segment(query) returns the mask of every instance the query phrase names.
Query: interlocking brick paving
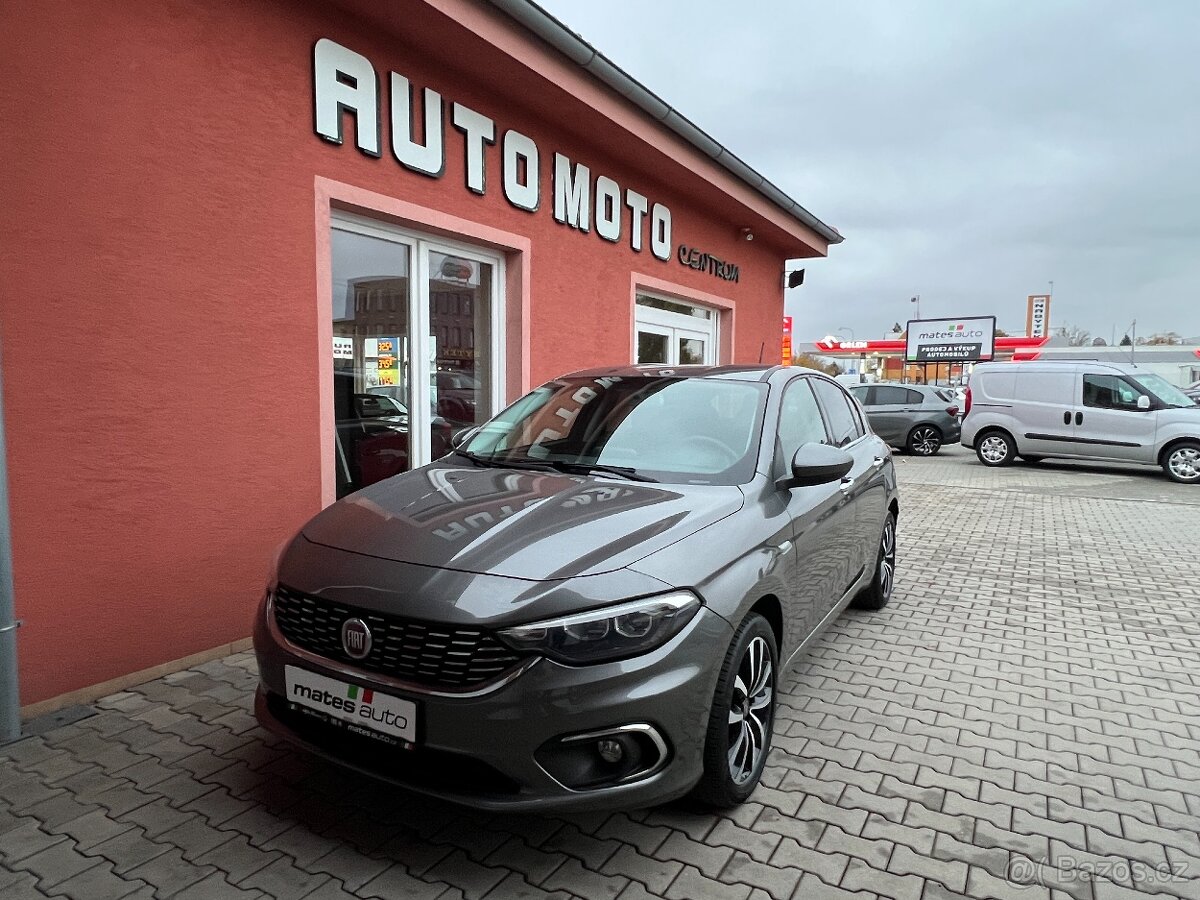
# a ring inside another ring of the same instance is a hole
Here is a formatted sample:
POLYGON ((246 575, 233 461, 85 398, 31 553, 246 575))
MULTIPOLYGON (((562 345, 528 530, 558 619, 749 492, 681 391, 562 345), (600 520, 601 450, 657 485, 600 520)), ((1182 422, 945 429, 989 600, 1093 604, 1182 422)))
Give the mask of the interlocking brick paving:
POLYGON ((230 656, 103 699, 95 715, 0 748, 0 897, 102 898, 470 898, 661 898, 761 900, 996 898, 1110 900, 1142 895, 1200 899, 1200 489, 1169 484, 1154 472, 1053 463, 986 470, 959 447, 931 459, 896 458, 903 488, 898 590, 886 611, 845 614, 794 669, 780 696, 775 746, 760 789, 744 807, 716 815, 679 803, 659 809, 553 818, 475 813, 368 781, 290 750, 257 727, 248 712, 256 675, 252 654, 230 656))

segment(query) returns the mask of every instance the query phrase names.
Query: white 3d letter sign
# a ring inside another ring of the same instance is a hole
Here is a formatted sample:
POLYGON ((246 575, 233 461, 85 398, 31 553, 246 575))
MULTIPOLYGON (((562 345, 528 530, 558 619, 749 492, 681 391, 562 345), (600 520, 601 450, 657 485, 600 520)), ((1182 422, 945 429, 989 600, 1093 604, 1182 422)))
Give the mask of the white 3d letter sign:
MULTIPOLYGON (((593 230, 603 239, 616 244, 628 227, 630 249, 641 253, 647 242, 654 257, 667 262, 672 256, 672 221, 670 209, 602 174, 593 178, 591 167, 555 152, 552 171, 553 217, 557 222, 586 234, 593 230)), ((314 130, 319 137, 333 144, 343 144, 346 115, 353 116, 355 144, 365 155, 381 157, 381 86, 376 70, 367 58, 324 37, 316 42, 313 52, 314 104, 314 130)), ((426 86, 422 91, 419 111, 416 93, 409 79, 400 73, 389 72, 391 152, 405 169, 433 178, 442 178, 446 170, 446 112, 442 94, 426 86), (418 120, 424 125, 419 140, 416 127, 418 120)), ((542 154, 533 138, 511 129, 504 133, 498 155, 503 195, 511 206, 532 213, 540 210, 542 154)), ((487 194, 487 166, 497 164, 492 148, 498 142, 496 121, 460 103, 451 103, 450 122, 463 137, 462 148, 466 189, 481 196, 487 194)))

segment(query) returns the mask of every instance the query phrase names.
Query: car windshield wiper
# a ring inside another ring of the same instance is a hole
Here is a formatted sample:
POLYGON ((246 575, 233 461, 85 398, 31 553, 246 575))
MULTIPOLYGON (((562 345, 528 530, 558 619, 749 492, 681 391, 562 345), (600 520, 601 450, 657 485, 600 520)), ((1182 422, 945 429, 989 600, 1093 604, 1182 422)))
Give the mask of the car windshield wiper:
POLYGON ((555 471, 573 474, 584 474, 601 473, 641 482, 657 482, 658 479, 639 473, 635 468, 594 463, 584 463, 561 460, 539 459, 528 457, 498 457, 494 455, 484 457, 461 448, 455 448, 452 452, 469 460, 479 466, 496 467, 506 467, 526 470, 545 471, 555 471))
POLYGON ((554 471, 572 474, 586 474, 599 473, 618 476, 632 481, 647 482, 658 482, 655 478, 640 473, 635 469, 630 467, 574 462, 562 460, 539 459, 528 457, 481 457, 460 449, 453 451, 481 465, 540 471, 554 471))
POLYGON ((647 482, 658 482, 655 478, 642 474, 632 467, 606 465, 604 464, 574 463, 563 461, 548 461, 547 464, 561 471, 579 474, 590 474, 594 472, 613 475, 634 481, 647 482))
POLYGON ((500 466, 504 464, 501 462, 480 456, 469 451, 459 448, 454 448, 452 453, 463 457, 469 460, 478 466, 500 466))

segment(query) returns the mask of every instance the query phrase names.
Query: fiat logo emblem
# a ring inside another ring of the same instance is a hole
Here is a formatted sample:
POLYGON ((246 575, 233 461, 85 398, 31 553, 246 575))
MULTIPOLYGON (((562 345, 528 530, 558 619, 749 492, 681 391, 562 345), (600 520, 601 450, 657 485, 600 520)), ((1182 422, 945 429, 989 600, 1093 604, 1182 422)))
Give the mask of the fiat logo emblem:
POLYGON ((341 630, 341 641, 343 649, 347 655, 354 659, 365 659, 369 654, 372 647, 372 633, 364 621, 358 618, 349 618, 343 624, 341 630))

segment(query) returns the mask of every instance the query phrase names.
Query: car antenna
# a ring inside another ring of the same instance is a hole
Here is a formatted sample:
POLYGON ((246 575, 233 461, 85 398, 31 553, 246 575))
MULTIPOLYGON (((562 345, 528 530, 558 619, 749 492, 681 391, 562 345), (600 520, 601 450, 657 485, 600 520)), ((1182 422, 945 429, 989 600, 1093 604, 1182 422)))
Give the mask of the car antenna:
POLYGON ((761 364, 763 360, 763 354, 765 350, 765 341, 760 343, 760 352, 758 360, 758 363, 761 364))

